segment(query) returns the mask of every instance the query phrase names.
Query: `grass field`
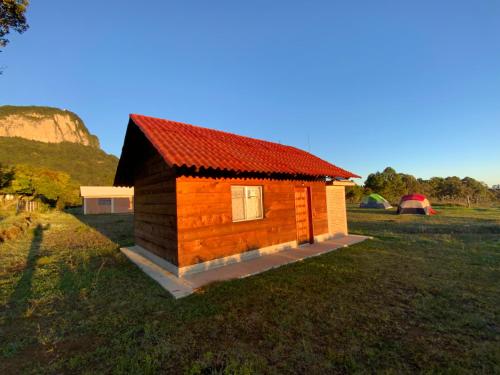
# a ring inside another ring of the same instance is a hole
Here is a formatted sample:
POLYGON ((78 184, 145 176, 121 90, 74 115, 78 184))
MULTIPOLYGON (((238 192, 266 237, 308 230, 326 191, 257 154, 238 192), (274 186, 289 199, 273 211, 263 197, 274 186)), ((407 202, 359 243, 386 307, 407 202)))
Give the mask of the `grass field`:
POLYGON ((117 246, 130 244, 132 225, 129 216, 105 216, 84 218, 66 213, 41 213, 34 229, 14 242, 0 243, 0 373, 174 373, 207 374, 293 373, 308 374, 339 373, 500 373, 500 209, 480 209, 438 208, 440 214, 434 217, 398 216, 390 212, 349 209, 350 232, 375 236, 372 240, 341 250, 244 279, 214 284, 187 298, 176 301, 122 256, 117 246))

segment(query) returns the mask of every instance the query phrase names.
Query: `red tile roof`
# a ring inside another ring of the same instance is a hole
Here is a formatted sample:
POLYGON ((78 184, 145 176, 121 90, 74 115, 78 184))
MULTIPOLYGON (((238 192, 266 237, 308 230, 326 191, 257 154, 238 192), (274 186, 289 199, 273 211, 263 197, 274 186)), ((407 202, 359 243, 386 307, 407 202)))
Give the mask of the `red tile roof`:
POLYGON ((251 172, 274 173, 313 176, 325 176, 345 178, 360 177, 355 174, 340 168, 298 148, 256 139, 220 131, 178 122, 134 114, 129 117, 141 130, 169 165, 180 167, 210 168, 240 172, 251 172))

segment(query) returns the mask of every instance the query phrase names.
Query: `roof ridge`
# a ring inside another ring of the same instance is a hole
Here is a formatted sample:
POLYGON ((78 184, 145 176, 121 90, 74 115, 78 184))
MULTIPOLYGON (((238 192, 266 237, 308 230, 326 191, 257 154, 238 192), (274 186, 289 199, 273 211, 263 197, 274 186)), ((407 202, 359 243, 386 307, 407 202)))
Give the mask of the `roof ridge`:
POLYGON ((164 122, 166 121, 174 124, 178 124, 195 128, 212 131, 217 133, 226 134, 231 136, 235 136, 235 137, 248 139, 261 142, 268 144, 277 145, 283 147, 289 147, 297 149, 301 151, 305 151, 300 149, 297 147, 284 144, 263 139, 253 137, 239 134, 227 131, 206 127, 185 122, 172 120, 168 119, 151 116, 139 114, 130 114, 130 117, 135 116, 153 119, 158 120, 164 122))

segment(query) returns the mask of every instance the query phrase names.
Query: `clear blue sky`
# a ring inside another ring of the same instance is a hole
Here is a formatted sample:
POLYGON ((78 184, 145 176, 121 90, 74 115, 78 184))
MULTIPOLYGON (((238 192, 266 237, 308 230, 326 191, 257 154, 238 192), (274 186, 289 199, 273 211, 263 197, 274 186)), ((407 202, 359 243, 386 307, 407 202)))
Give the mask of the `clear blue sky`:
POLYGON ((70 109, 81 116, 92 133, 97 134, 105 151, 119 156, 129 113, 138 113, 187 122, 296 146, 364 176, 389 165, 400 171, 426 178, 437 175, 473 176, 490 184, 500 183, 500 2, 496 0, 466 1, 372 1, 135 1, 119 0, 101 1, 33 0, 28 16, 31 27, 25 34, 11 37, 11 43, 0 55, 4 73, 0 78, 0 104, 45 105, 70 109))

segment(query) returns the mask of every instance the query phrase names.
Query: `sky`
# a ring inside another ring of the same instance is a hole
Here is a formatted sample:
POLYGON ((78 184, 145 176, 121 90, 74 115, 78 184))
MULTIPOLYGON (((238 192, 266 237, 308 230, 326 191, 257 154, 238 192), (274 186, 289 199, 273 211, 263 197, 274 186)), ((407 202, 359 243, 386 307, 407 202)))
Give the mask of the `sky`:
POLYGON ((142 2, 128 0, 88 1, 47 0, 32 2, 27 16, 31 28, 22 35, 11 34, 11 42, 0 55, 0 104, 53 106, 70 110, 78 114, 92 133, 98 136, 105 151, 119 156, 130 112, 175 120, 296 146, 362 176, 391 166, 398 171, 424 178, 435 176, 470 176, 491 184, 500 184, 500 4, 499 0, 347 1, 250 1, 154 0, 142 2))

